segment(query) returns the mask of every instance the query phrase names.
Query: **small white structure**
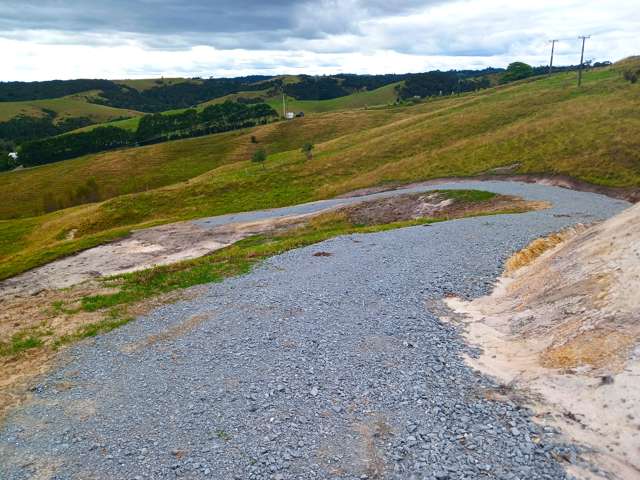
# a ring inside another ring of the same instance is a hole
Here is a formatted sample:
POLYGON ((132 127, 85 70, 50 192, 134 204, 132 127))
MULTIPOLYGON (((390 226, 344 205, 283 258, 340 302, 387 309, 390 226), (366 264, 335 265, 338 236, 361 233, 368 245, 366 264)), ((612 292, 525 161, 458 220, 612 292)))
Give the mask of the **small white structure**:
POLYGON ((8 156, 11 160, 16 161, 18 160, 18 153, 16 152, 10 152, 8 155, 8 156))
POLYGON ((291 120, 295 118, 295 116, 296 116, 294 112, 286 112, 285 117, 287 120, 291 120))

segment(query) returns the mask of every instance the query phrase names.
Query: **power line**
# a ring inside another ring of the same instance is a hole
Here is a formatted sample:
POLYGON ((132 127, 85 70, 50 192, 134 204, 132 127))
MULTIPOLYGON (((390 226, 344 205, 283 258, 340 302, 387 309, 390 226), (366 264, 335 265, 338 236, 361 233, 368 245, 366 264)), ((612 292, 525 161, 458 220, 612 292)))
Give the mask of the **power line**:
POLYGON ((554 58, 555 44, 560 41, 556 39, 554 39, 549 41, 552 45, 550 62, 549 67, 549 75, 553 74, 552 73, 553 63, 554 58))
POLYGON ((578 74, 578 87, 580 87, 582 82, 582 73, 584 62, 584 53, 586 40, 592 38, 589 36, 581 36, 577 38, 582 40, 582 45, 581 56, 578 74))

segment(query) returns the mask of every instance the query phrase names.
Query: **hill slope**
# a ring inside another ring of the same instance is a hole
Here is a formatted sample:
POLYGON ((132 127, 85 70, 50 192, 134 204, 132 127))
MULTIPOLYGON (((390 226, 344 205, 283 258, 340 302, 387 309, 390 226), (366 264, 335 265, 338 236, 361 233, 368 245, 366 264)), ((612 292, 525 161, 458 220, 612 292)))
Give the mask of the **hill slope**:
MULTIPOLYGON (((358 188, 448 176, 474 175, 512 164, 516 172, 565 174, 597 184, 615 186, 640 186, 640 90, 611 69, 588 72, 582 89, 575 88, 575 75, 565 74, 454 97, 445 97, 410 107, 336 112, 259 127, 239 138, 238 149, 219 150, 217 140, 198 139, 203 159, 208 155, 216 168, 185 182, 33 218, 0 222, 0 231, 8 240, 0 246, 0 277, 6 277, 49 260, 126 233, 131 228, 189 218, 281 206, 330 197, 358 188), (249 142, 251 134, 271 153, 265 169, 249 162, 249 151, 257 147, 249 142), (313 161, 305 161, 299 149, 306 140, 316 143, 313 161)), ((22 204, 31 203, 31 212, 38 202, 25 186, 38 174, 38 169, 0 174, 0 204, 16 205, 4 211, 4 217, 27 214, 22 204)), ((98 165, 106 156, 90 156, 64 172, 64 165, 50 167, 49 177, 60 171, 60 185, 73 182, 79 164, 98 165)), ((144 163, 140 156, 158 154, 152 150, 112 152, 144 163)), ((128 179, 127 160, 122 160, 112 174, 114 178, 128 179)), ((192 140, 171 143, 171 149, 188 147, 192 140)))
POLYGON ((39 117, 46 115, 45 111, 50 110, 57 114, 56 121, 74 117, 86 117, 97 123, 106 122, 117 118, 138 116, 142 113, 133 110, 117 108, 90 103, 86 99, 95 94, 91 92, 53 99, 12 102, 0 102, 0 123, 20 115, 39 117))
MULTIPOLYGON (((322 113, 360 108, 385 106, 394 103, 397 97, 396 89, 403 82, 398 82, 374 90, 359 92, 329 100, 300 100, 287 96, 287 110, 295 112, 316 113, 322 113)), ((196 109, 201 110, 208 106, 223 103, 227 101, 237 101, 250 100, 257 101, 261 99, 278 112, 282 113, 282 97, 278 95, 272 95, 266 90, 258 90, 256 91, 243 91, 216 98, 198 105, 196 109)), ((113 126, 132 131, 136 130, 140 121, 140 116, 127 119, 119 120, 83 127, 68 133, 74 133, 82 131, 89 131, 98 127, 113 126)), ((161 112, 165 115, 184 112, 184 109, 161 112)))

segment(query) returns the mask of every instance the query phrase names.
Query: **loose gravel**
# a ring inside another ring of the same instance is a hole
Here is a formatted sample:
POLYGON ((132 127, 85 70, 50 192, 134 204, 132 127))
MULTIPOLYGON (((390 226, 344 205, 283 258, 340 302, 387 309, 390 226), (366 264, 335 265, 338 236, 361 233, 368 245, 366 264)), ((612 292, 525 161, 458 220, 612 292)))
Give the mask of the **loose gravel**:
POLYGON ((469 350, 453 326, 441 323, 431 305, 450 292, 468 298, 488 294, 507 257, 533 239, 579 222, 591 222, 612 216, 629 204, 601 196, 539 185, 498 182, 462 182, 436 188, 476 188, 552 202, 555 208, 523 214, 472 218, 365 235, 344 236, 272 258, 247 275, 207 286, 205 294, 196 299, 166 306, 115 331, 68 350, 63 366, 34 387, 32 402, 11 414, 0 433, 0 478, 10 480, 33 478, 160 479, 186 478, 239 479, 567 479, 559 459, 580 463, 580 446, 560 444, 554 431, 532 423, 529 410, 510 401, 492 401, 487 393, 498 386, 466 366, 461 355, 469 350))

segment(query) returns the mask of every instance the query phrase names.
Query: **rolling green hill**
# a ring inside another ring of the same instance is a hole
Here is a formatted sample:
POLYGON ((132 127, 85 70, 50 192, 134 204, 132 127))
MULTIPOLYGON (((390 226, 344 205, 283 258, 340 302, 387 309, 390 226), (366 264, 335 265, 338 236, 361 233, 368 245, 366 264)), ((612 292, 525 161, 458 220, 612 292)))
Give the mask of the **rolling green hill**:
POLYGON ((288 122, 279 122, 232 134, 223 134, 101 154, 24 171, 0 174, 0 202, 3 218, 24 217, 0 222, 0 279, 64 255, 126 234, 132 228, 218 214, 282 206, 334 196, 362 187, 422 180, 439 177, 476 175, 497 167, 518 164, 518 173, 543 173, 564 174, 593 183, 612 186, 640 186, 640 87, 625 80, 615 68, 588 71, 582 89, 576 87, 574 73, 562 73, 546 78, 516 83, 458 96, 442 97, 415 105, 380 109, 353 109, 318 114, 288 122), (74 188, 91 177, 113 198, 34 217, 45 196, 74 188), (251 151, 262 146, 270 153, 265 169, 250 162, 251 151), (299 148, 308 140, 316 144, 313 160, 307 162, 299 148), (132 177, 148 178, 149 186, 131 184, 132 177), (259 143, 250 142, 253 134, 259 143))
MULTIPOLYGON (((295 112, 316 113, 380 106, 394 103, 397 98, 396 88, 403 82, 398 82, 370 91, 366 91, 354 93, 350 95, 327 100, 297 100, 291 97, 287 97, 287 110, 295 112)), ((278 111, 282 111, 282 100, 279 96, 267 100, 268 104, 278 111)))
MULTIPOLYGON (((358 92, 347 96, 326 100, 297 100, 292 97, 287 97, 287 107, 288 111, 311 113, 322 113, 343 110, 389 105, 395 102, 397 97, 396 90, 402 82, 398 82, 370 91, 358 92)), ((282 113, 282 97, 278 95, 268 97, 268 90, 259 90, 255 91, 245 91, 227 95, 199 104, 196 110, 201 110, 210 105, 219 104, 228 101, 238 101, 238 99, 255 99, 264 98, 265 102, 277 111, 282 113)), ((68 133, 74 133, 82 131, 89 131, 101 126, 113 126, 132 131, 136 130, 140 120, 139 116, 127 119, 119 120, 86 126, 68 133)), ((163 112, 166 115, 183 112, 184 108, 163 112)))
POLYGON ((135 89, 139 91, 144 91, 155 87, 170 86, 185 83, 200 83, 199 81, 186 78, 163 78, 139 79, 114 80, 114 83, 127 86, 135 89))
POLYGON ((59 98, 43 100, 38 100, 14 102, 0 102, 0 122, 7 121, 19 115, 38 117, 42 117, 46 115, 45 110, 49 110, 55 112, 57 116, 54 123, 61 121, 66 118, 81 117, 86 117, 97 123, 107 122, 111 120, 126 117, 135 117, 143 114, 133 110, 117 108, 90 103, 86 100, 93 96, 97 96, 100 92, 84 92, 86 93, 77 94, 59 98))

